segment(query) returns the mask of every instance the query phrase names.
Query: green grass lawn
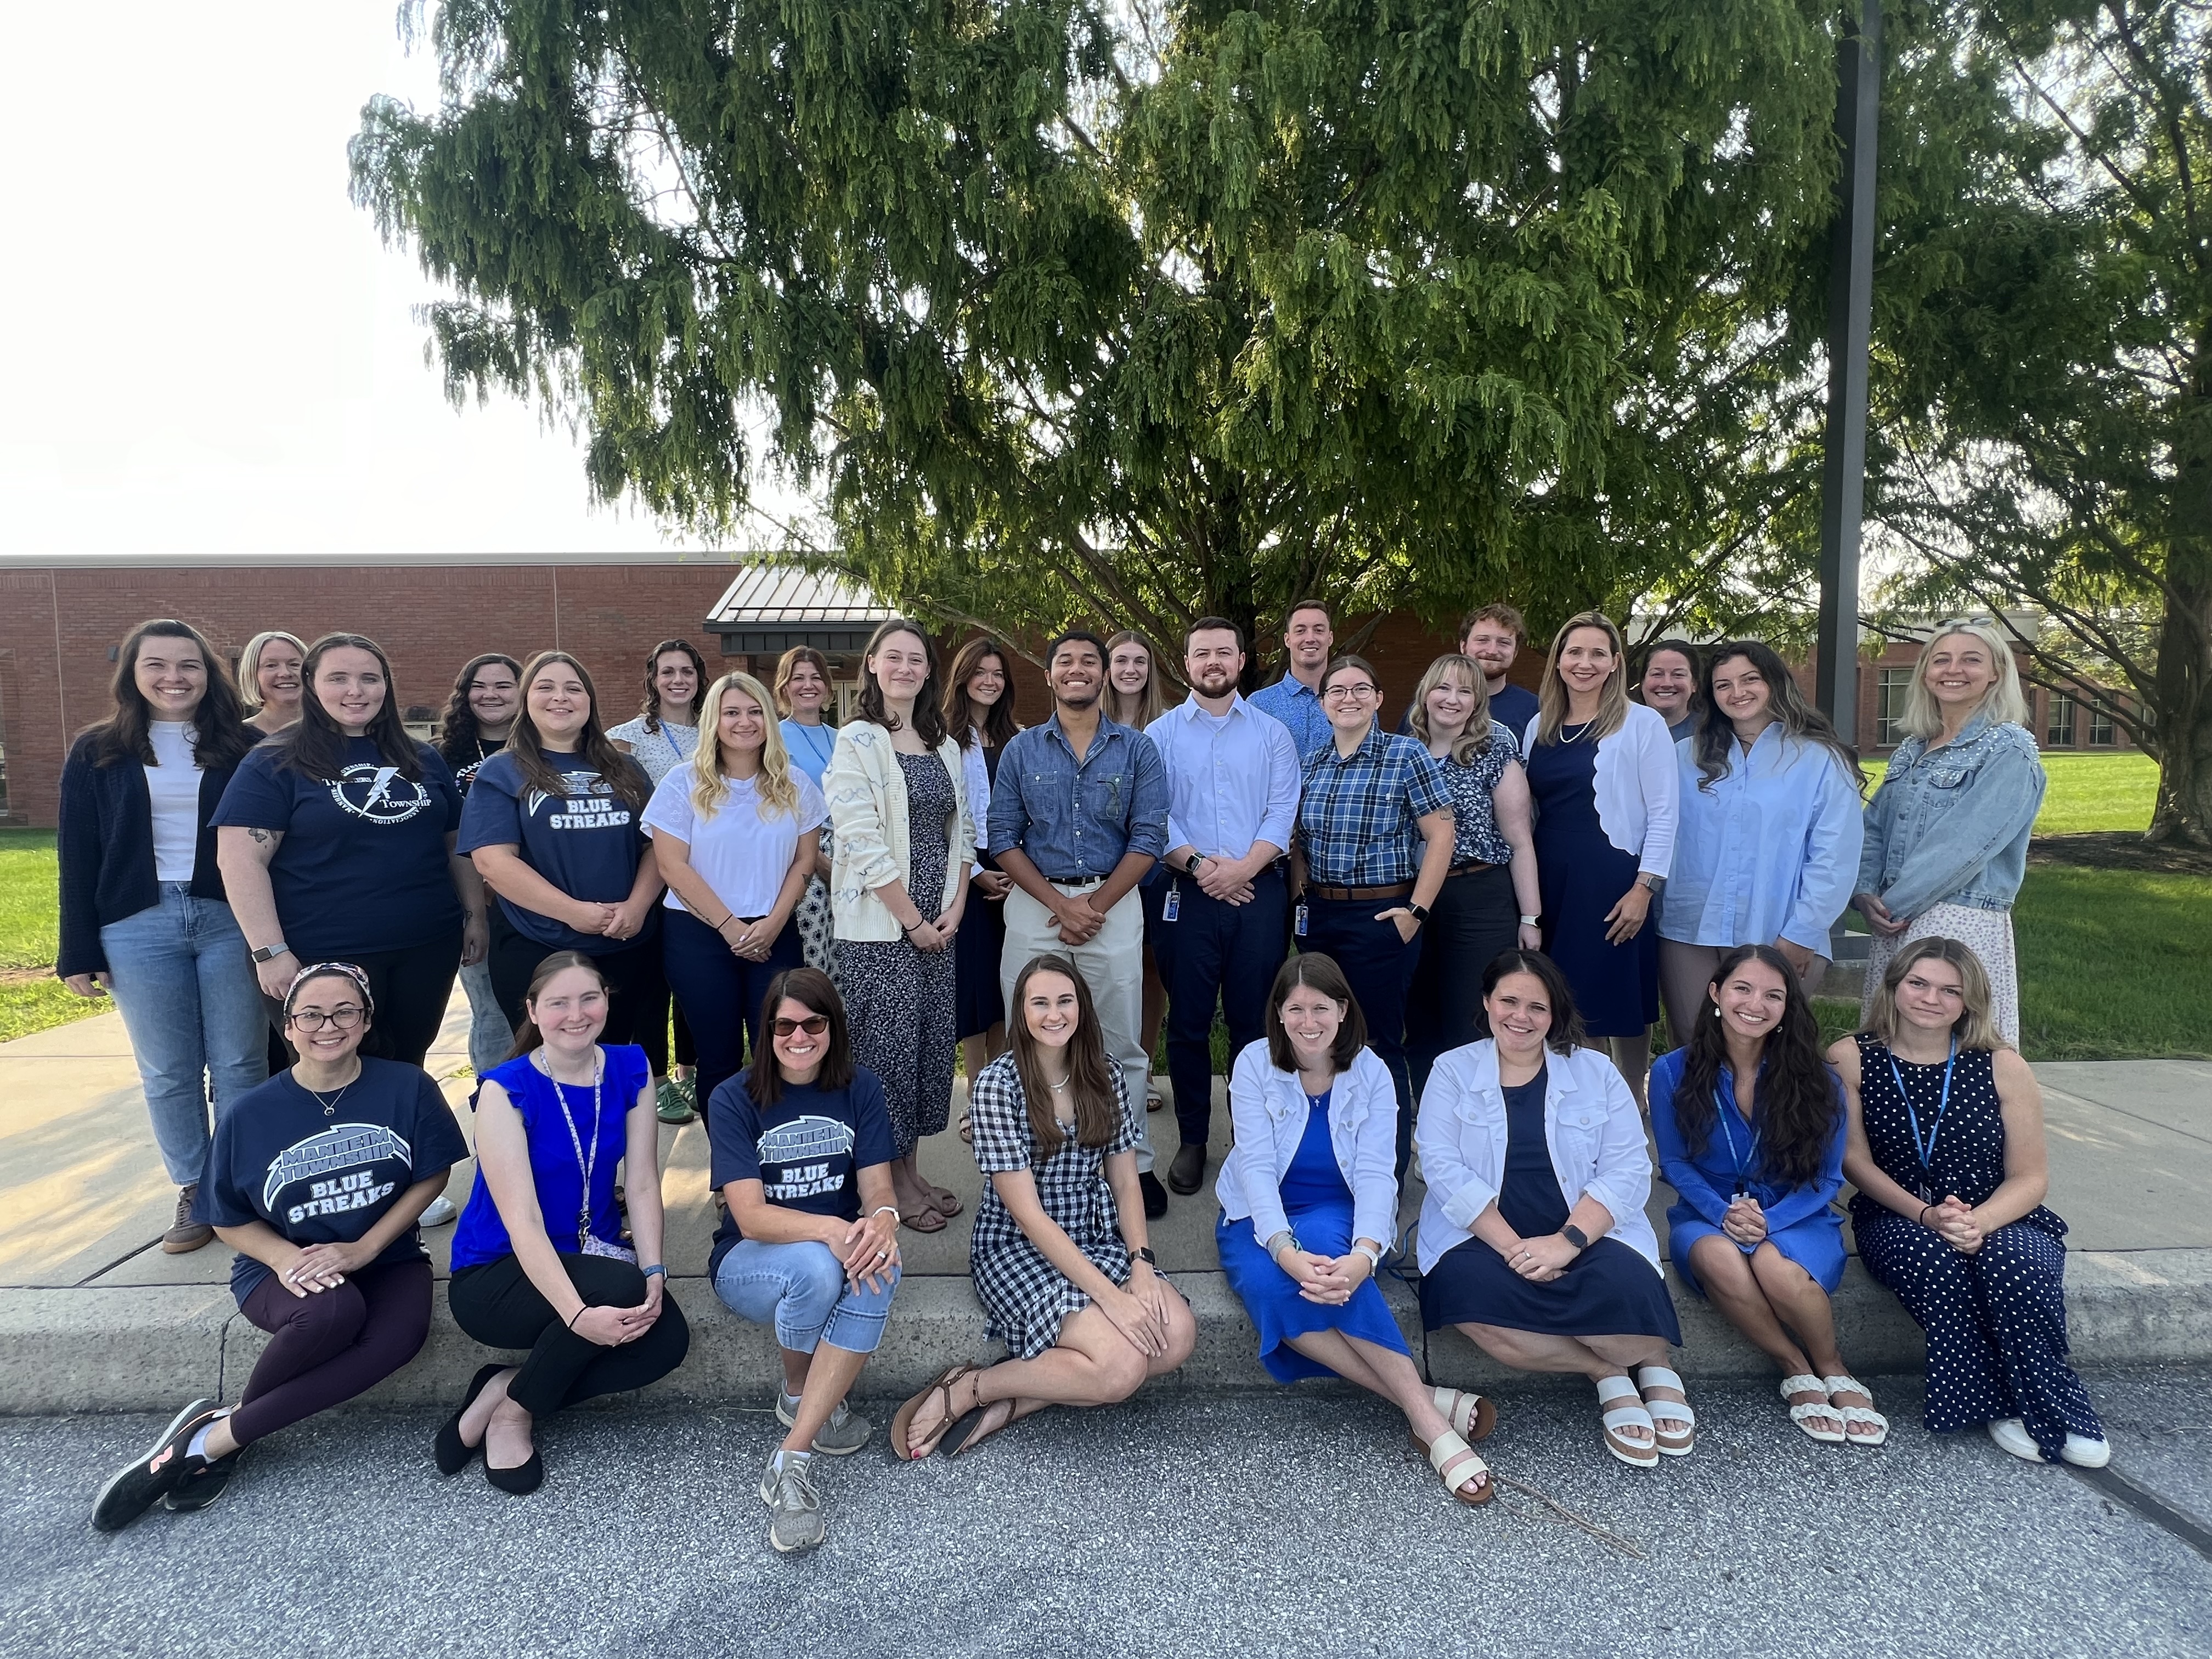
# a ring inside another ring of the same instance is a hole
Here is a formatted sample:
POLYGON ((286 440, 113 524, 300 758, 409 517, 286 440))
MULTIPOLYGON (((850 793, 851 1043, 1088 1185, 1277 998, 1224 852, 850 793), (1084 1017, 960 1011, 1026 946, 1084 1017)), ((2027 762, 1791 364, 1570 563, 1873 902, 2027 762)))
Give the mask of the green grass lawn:
POLYGON ((100 1011, 106 1004, 78 999, 50 975, 58 948, 56 864, 52 831, 0 829, 0 1041, 19 1036, 100 1011))
MULTIPOLYGON (((2155 761, 2136 750, 2101 754, 2055 753, 2043 757, 2049 787, 2033 829, 2037 836, 2148 830, 2151 820, 2156 794, 2157 770, 2155 761)), ((1886 763, 1877 759, 1866 763, 1869 799, 1886 770, 1886 763)))

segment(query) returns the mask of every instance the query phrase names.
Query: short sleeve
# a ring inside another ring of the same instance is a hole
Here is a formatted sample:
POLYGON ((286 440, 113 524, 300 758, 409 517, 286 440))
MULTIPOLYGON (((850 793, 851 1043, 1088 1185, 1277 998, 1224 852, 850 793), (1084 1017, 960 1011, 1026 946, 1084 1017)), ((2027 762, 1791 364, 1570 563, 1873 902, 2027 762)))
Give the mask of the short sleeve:
POLYGON ((413 1073, 412 1134, 409 1137, 413 1152, 413 1170, 416 1180, 428 1179, 430 1171, 448 1169, 472 1155, 458 1123, 435 1081, 420 1067, 409 1067, 413 1073))
POLYGON ((250 751, 238 766, 211 818, 211 826, 252 828, 279 831, 289 830, 293 811, 293 792, 289 777, 280 773, 274 751, 264 746, 250 751))
POLYGON ((1139 1127, 1133 1111, 1121 1071, 1119 1066, 1109 1066, 1109 1074, 1112 1084, 1116 1106, 1117 1130, 1104 1149, 1106 1156, 1134 1151, 1141 1143, 1139 1127))
MULTIPOLYGON (((237 1131, 232 1126, 240 1123, 240 1115, 234 1110, 219 1116, 200 1178, 192 1212, 193 1219, 204 1224, 222 1227, 242 1226, 267 1218, 252 1200, 252 1194, 235 1179, 238 1163, 237 1131)), ((251 1092, 240 1103, 252 1101, 251 1092)))
POLYGON ((742 1073, 726 1080, 711 1096, 708 1117, 710 1144, 710 1180, 716 1191, 734 1182, 762 1179, 758 1154, 759 1120, 757 1108, 745 1087, 742 1073))
POLYGON ((1440 763, 1411 738, 1398 739, 1412 751, 1408 757, 1410 769, 1408 797, 1413 816, 1418 818, 1452 809, 1454 803, 1448 782, 1440 763))
POLYGON ((857 1170, 891 1163, 896 1155, 884 1087, 875 1073, 864 1067, 856 1067, 848 1096, 852 1109, 854 1128, 854 1168, 857 1170))
POLYGON ((1025 1099, 1010 1055, 988 1065, 978 1075, 971 1090, 970 1110, 974 1154, 979 1170, 987 1175, 1026 1170, 1033 1166, 1031 1139, 1025 1099))
POLYGON ((518 780, 514 760, 502 752, 486 761, 478 771, 464 804, 457 850, 464 855, 486 847, 504 845, 520 846, 523 837, 522 817, 516 793, 518 780))
POLYGON ((427 744, 417 744, 417 753, 423 771, 425 786, 441 800, 445 812, 444 830, 447 833, 456 833, 460 826, 464 799, 451 767, 437 751, 427 744))
POLYGON ((820 787, 805 772, 795 767, 791 769, 792 780, 798 792, 798 821, 799 832, 803 834, 819 829, 828 821, 829 814, 825 799, 820 787))
POLYGON ((643 816, 643 827, 648 835, 665 833, 687 843, 693 842, 696 825, 695 814, 690 793, 690 769, 678 768, 669 772, 654 789, 643 816))

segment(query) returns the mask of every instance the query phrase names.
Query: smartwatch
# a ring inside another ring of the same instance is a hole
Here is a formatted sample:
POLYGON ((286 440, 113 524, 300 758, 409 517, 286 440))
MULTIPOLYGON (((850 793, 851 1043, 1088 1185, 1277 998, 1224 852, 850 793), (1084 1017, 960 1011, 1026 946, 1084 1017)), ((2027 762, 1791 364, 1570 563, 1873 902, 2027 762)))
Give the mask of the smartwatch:
POLYGON ((283 955, 289 953, 289 945, 281 940, 270 946, 254 950, 251 953, 251 960, 255 963, 265 963, 283 955))
POLYGON ((1560 1229, 1561 1236, 1578 1251, 1588 1249, 1590 1242, 1587 1235, 1578 1227, 1569 1222, 1560 1229))
POLYGON ((1142 1260, 1149 1265, 1157 1267, 1157 1259, 1155 1254, 1149 1246, 1137 1248, 1133 1254, 1135 1257, 1142 1260))
POLYGON ((1417 921, 1424 924, 1430 919, 1431 912, 1429 907, 1409 901, 1406 908, 1417 921))

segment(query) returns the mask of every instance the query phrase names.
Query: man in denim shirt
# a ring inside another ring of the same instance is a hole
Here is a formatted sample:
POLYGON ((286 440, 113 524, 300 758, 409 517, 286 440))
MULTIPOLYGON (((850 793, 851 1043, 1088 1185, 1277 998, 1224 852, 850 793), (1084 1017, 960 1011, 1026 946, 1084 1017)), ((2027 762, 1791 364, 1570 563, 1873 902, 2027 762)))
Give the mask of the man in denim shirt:
POLYGON ((1105 684, 1106 648, 1095 634, 1071 630, 1051 641, 1046 671, 1055 705, 1051 719, 1015 735, 1002 755, 988 811, 988 850, 1014 884, 1005 902, 1006 936, 1000 971, 1010 1023, 1024 1017, 1012 999, 1015 979, 1030 958, 1050 951, 1071 958, 1090 989, 1109 1060, 1119 1066, 1140 1137, 1136 1156, 1149 1216, 1164 1213, 1167 1193, 1156 1177, 1143 1111, 1152 1060, 1140 1042, 1144 927, 1138 884, 1166 849, 1169 789, 1158 751, 1145 734, 1103 718, 1098 702, 1105 684))

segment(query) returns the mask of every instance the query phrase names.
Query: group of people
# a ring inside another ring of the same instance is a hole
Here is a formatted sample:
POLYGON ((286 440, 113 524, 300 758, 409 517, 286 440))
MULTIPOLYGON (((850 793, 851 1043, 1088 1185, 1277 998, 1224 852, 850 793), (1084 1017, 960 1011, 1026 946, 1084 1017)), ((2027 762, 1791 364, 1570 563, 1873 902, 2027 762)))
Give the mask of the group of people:
POLYGON ((823 1536, 817 1456, 857 1449, 872 1432, 845 1401, 890 1310, 902 1231, 941 1231, 961 1200, 922 1176, 915 1148, 949 1126, 956 1047, 965 1046, 973 1154, 985 1176, 969 1261, 1003 1362, 949 1370, 893 1420, 896 1455, 962 1454, 1041 1406, 1113 1401, 1188 1355, 1192 1316, 1152 1261, 1146 1224, 1206 1183, 1216 1013, 1229 1030, 1233 1148, 1215 1180, 1220 1257, 1279 1378, 1334 1374, 1393 1400, 1453 1496, 1481 1504, 1494 1401, 1423 1384, 1377 1286, 1413 1151, 1425 1186, 1414 1261, 1427 1327, 1455 1326, 1506 1364, 1589 1376, 1611 1454, 1644 1468, 1695 1443, 1648 1197, 1645 1115, 1674 1192, 1668 1249, 1679 1274, 1778 1362, 1791 1419, 1816 1440, 1880 1445, 1887 1426, 1837 1351, 1827 1308, 1844 1258, 1836 1198, 1848 1176, 1862 1257, 1929 1331, 1931 1426, 1980 1424, 2022 1456, 2099 1459, 2102 1429, 2064 1358, 2062 1224, 2045 1209, 2035 1085, 2021 1062, 2008 917, 2043 781, 2010 653, 1984 625, 1949 625, 1924 648, 1887 778, 1864 808, 1857 762, 1762 642, 1650 647, 1634 684, 1620 629, 1588 612, 1558 630, 1534 695, 1506 678, 1526 640, 1517 611, 1485 606, 1416 685, 1402 732, 1386 731, 1374 666, 1335 647, 1327 608, 1302 602, 1285 619, 1283 678, 1247 698, 1243 630, 1210 616, 1187 630, 1179 704, 1141 637, 1068 631, 1047 647, 1048 716, 1018 725, 1006 647, 970 639, 947 669, 920 624, 886 621, 863 652, 856 711, 833 726, 830 664, 802 647, 764 684, 669 640, 647 655, 640 714, 611 726, 574 656, 477 656, 459 673, 434 745, 408 736, 383 651, 361 635, 257 636, 233 679, 203 636, 172 620, 142 624, 118 650, 114 714, 80 738, 64 772, 61 974, 123 1010, 179 1208, 165 1249, 230 1243, 240 1310, 273 1337, 236 1406, 198 1401, 100 1494, 95 1524, 212 1501, 245 1444, 388 1376, 424 1339, 429 1281, 418 1237, 465 1142, 421 1067, 459 973, 471 1006, 478 1172, 453 1236, 452 1311, 465 1333, 527 1359, 484 1366, 436 1443, 437 1463, 522 1492, 543 1475, 532 1425, 562 1406, 665 1376, 689 1346, 661 1260, 657 1125, 703 1116, 722 1216, 708 1272, 729 1309, 778 1331, 785 1437, 761 1481, 779 1550, 823 1536), (1847 903, 1876 937, 1860 1034, 1822 1056, 1809 1000, 1847 903), (1162 1025, 1178 1143, 1161 1182, 1146 1128, 1162 1025), (1662 987, 1674 1050, 1649 1063, 1662 987))

